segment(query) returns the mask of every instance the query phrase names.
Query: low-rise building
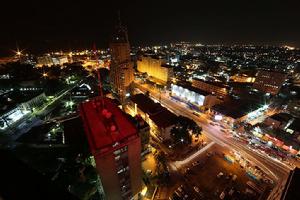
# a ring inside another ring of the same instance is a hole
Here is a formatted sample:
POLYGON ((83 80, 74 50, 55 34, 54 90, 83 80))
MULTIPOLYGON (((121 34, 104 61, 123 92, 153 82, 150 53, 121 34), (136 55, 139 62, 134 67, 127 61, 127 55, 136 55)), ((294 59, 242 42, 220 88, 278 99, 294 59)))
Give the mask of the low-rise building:
POLYGON ((175 124, 176 122, 177 116, 171 112, 167 109, 163 107, 158 103, 156 103, 147 96, 143 94, 137 94, 131 97, 131 101, 129 105, 134 111, 134 113, 139 115, 150 125, 152 133, 153 133, 157 136, 163 139, 171 139, 170 132, 172 128, 175 124))
POLYGON ((281 87, 285 81, 287 77, 287 74, 285 74, 278 72, 270 71, 260 70, 257 75, 257 76, 253 85, 253 88, 266 93, 271 93, 269 94, 274 95, 278 94, 279 91, 281 87))
POLYGON ((171 96, 179 98, 181 100, 194 105, 199 108, 203 106, 209 108, 216 104, 218 101, 216 95, 214 95, 210 93, 194 87, 187 84, 178 84, 178 82, 175 86, 175 84, 171 84, 171 96))
POLYGON ((290 114, 286 113, 277 113, 279 114, 275 114, 267 118, 264 122, 264 124, 273 128, 274 129, 279 129, 291 135, 294 135, 300 143, 300 118, 295 117, 290 114))
POLYGON ((236 74, 230 77, 230 79, 231 81, 241 83, 253 83, 255 81, 255 77, 249 76, 245 74, 236 74))
POLYGON ((217 82, 205 81, 200 79, 196 79, 196 78, 192 80, 192 86, 196 88, 200 89, 206 92, 208 92, 215 95, 219 97, 223 97, 227 95, 228 93, 228 87, 222 83, 221 82, 217 82))
POLYGON ((34 112, 34 109, 42 105, 46 102, 46 96, 44 92, 40 91, 28 91, 24 92, 16 91, 12 91, 9 93, 7 93, 0 96, 0 130, 6 130, 6 129, 22 119, 25 116, 30 113, 34 112))
POLYGON ((238 99, 229 99, 219 104, 214 105, 211 110, 211 114, 213 115, 213 119, 219 121, 221 121, 229 125, 229 126, 233 126, 241 122, 246 122, 250 121, 258 116, 263 115, 264 111, 269 107, 267 105, 263 105, 263 106, 259 103, 257 102, 238 99))
POLYGON ((42 66, 47 66, 58 65, 62 65, 69 62, 67 56, 56 56, 44 55, 46 56, 37 57, 37 66, 41 67, 42 66))

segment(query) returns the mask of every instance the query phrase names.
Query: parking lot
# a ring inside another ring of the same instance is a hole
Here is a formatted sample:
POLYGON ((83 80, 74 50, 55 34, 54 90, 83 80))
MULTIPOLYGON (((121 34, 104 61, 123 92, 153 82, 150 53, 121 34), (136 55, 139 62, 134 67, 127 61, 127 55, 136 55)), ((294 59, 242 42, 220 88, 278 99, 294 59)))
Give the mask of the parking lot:
POLYGON ((260 182, 247 175, 246 171, 241 167, 239 163, 229 161, 225 159, 221 149, 218 146, 202 156, 199 160, 192 163, 189 167, 184 169, 182 172, 184 178, 183 183, 174 192, 172 199, 239 199, 258 199, 261 194, 266 193, 268 185, 265 183, 260 182))

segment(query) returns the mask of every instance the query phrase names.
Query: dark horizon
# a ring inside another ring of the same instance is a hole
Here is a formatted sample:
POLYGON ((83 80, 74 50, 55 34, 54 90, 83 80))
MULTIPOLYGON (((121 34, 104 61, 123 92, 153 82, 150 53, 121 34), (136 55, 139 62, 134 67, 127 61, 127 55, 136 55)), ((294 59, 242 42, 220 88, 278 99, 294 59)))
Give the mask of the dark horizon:
POLYGON ((213 0, 197 4, 191 1, 186 1, 182 4, 170 1, 164 2, 131 1, 130 3, 118 3, 118 1, 106 2, 94 1, 86 3, 76 2, 37 1, 33 0, 28 2, 8 3, 1 14, 3 31, 0 32, 0 56, 12 55, 17 45, 26 52, 41 53, 48 51, 92 48, 93 42, 100 48, 108 48, 109 37, 117 20, 117 13, 120 9, 122 22, 128 27, 129 39, 132 46, 145 45, 167 44, 171 42, 182 41, 199 42, 205 44, 236 44, 281 45, 300 47, 300 29, 298 25, 300 18, 297 12, 300 5, 299 1, 268 0, 261 2, 257 0, 242 2, 236 0, 224 1, 213 0))

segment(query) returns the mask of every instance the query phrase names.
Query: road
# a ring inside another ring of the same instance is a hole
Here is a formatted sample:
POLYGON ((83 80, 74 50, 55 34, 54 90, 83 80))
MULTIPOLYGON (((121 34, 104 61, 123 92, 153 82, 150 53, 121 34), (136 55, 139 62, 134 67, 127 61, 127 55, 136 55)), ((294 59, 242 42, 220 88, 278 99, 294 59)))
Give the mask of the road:
POLYGON ((194 115, 192 110, 188 109, 184 103, 180 102, 176 102, 169 97, 168 94, 158 92, 154 89, 141 84, 135 83, 135 87, 136 87, 143 92, 150 91, 150 96, 160 102, 162 106, 166 107, 171 111, 178 115, 182 115, 188 117, 192 119, 200 125, 203 129, 203 133, 209 138, 216 143, 222 146, 228 147, 230 149, 240 153, 243 157, 250 161, 254 164, 259 167, 271 178, 277 183, 280 184, 287 178, 289 171, 293 168, 286 164, 273 159, 267 155, 256 151, 252 149, 246 144, 230 136, 226 136, 223 132, 220 131, 219 127, 213 126, 209 124, 209 120, 204 114, 199 117, 194 115))

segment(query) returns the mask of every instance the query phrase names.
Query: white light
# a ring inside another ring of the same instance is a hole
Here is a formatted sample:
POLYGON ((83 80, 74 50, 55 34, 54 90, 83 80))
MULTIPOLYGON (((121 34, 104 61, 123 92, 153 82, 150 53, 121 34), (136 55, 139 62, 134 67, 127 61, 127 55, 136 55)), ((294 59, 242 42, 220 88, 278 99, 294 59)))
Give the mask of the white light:
POLYGON ((268 105, 264 105, 263 107, 264 111, 266 108, 267 110, 269 106, 268 105))
POLYGON ((220 115, 215 115, 214 119, 218 121, 222 120, 223 117, 220 115))
POLYGON ((268 143, 268 146, 272 146, 272 141, 268 141, 267 145, 268 143))

